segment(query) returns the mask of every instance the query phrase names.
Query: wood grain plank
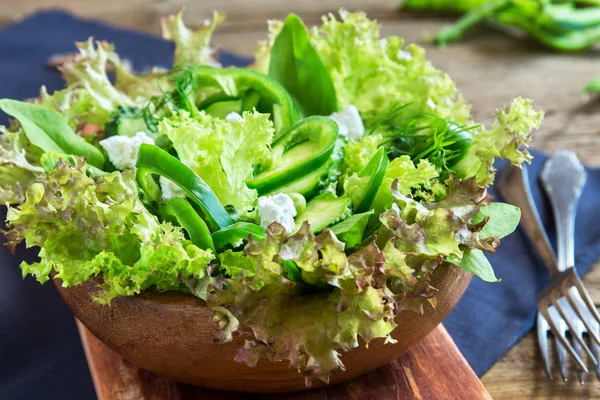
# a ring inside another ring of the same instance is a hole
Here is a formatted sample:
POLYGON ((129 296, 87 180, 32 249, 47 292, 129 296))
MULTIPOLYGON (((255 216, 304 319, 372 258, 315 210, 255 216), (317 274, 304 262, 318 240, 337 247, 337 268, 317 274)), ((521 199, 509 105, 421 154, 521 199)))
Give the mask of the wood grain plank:
POLYGON ((458 350, 442 324, 413 348, 390 364, 350 382, 328 387, 296 393, 271 395, 233 394, 198 388, 174 382, 137 368, 121 358, 92 335, 81 323, 77 322, 99 400, 157 400, 161 399, 178 400, 211 400, 215 399, 232 400, 330 400, 337 399, 360 400, 369 398, 378 399, 435 399, 480 400, 491 399, 488 392, 458 350))

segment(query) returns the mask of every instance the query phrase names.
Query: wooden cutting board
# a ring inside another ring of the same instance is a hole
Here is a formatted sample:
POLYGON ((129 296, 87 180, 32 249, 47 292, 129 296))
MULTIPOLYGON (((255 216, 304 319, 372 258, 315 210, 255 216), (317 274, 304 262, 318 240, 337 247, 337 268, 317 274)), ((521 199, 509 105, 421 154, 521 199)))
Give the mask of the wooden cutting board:
POLYGON ((348 382, 332 386, 307 391, 284 394, 245 394, 220 392, 178 383, 158 376, 136 367, 116 354, 102 343, 78 321, 78 326, 93 380, 99 400, 210 400, 214 399, 227 400, 316 400, 369 399, 380 400, 395 399, 476 400, 491 399, 490 395, 464 358, 443 326, 439 325, 434 331, 407 352, 389 364, 370 373, 348 382))

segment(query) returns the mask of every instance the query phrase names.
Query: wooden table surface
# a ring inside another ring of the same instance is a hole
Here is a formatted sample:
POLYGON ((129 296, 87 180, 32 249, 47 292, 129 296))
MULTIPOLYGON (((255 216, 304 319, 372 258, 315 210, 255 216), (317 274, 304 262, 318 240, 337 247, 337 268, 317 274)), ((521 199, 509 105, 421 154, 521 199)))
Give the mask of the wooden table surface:
MULTIPOLYGON (((585 83, 600 73, 599 52, 571 55, 553 53, 525 40, 512 39, 482 28, 470 36, 468 40, 444 49, 438 49, 427 45, 429 57, 436 66, 448 72, 456 81, 461 92, 473 105, 474 116, 479 121, 486 121, 496 108, 508 104, 511 99, 519 95, 535 99, 536 106, 546 111, 546 118, 542 129, 536 133, 533 147, 550 152, 562 148, 574 150, 589 165, 600 165, 600 101, 592 102, 581 91, 585 83)), ((344 6, 350 10, 361 9, 381 21, 384 35, 396 35, 404 37, 408 42, 422 42, 423 32, 436 32, 448 19, 441 16, 410 15, 396 12, 399 0, 348 0, 344 1, 306 0, 281 0, 277 1, 257 0, 104 0, 97 2, 78 0, 0 0, 0 25, 6 25, 36 10, 57 7, 69 10, 79 16, 102 20, 115 25, 132 28, 155 34, 159 33, 158 16, 176 12, 182 5, 187 7, 186 21, 195 26, 211 15, 213 8, 225 11, 230 16, 215 36, 214 43, 225 49, 251 56, 256 41, 265 37, 267 19, 280 19, 290 12, 298 13, 308 24, 317 23, 322 15, 344 6)), ((531 399, 600 398, 600 383, 590 375, 586 384, 581 386, 572 370, 568 384, 557 378, 552 382, 546 378, 539 359, 534 334, 529 334, 481 379, 494 399, 531 399)), ((583 279, 595 302, 600 304, 600 268, 596 267, 583 279)), ((555 376, 559 375, 555 364, 555 376)))

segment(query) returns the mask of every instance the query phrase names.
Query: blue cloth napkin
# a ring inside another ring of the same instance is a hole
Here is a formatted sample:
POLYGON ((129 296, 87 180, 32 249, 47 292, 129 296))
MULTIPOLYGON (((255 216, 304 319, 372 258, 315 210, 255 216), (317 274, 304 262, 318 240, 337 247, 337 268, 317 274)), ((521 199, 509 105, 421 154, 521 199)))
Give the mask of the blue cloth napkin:
MULTIPOLYGON (((18 266, 21 259, 35 259, 35 253, 21 249, 15 258, 3 247, 0 252, 0 399, 86 399, 94 397, 93 386, 73 318, 50 283, 42 286, 29 277, 22 280, 18 266)), ((457 345, 478 375, 482 374, 533 327, 536 309, 535 302, 536 294, 545 284, 547 276, 541 261, 533 251, 524 233, 519 231, 503 240, 497 254, 490 259, 498 275, 503 281, 492 285, 475 278, 460 302, 444 323, 457 345)), ((74 52, 73 40, 84 40, 89 36, 114 42, 120 55, 132 61, 134 68, 142 70, 152 65, 170 66, 173 46, 166 41, 140 33, 113 28, 97 22, 81 21, 64 12, 53 11, 37 14, 0 32, 0 97, 22 99, 37 96, 40 86, 44 83, 50 92, 64 86, 58 73, 47 66, 48 58, 57 53, 74 52)), ((600 255, 600 210, 596 200, 600 191, 600 169, 588 169, 589 175, 577 217, 576 260, 580 273, 585 273, 600 255)), ((537 152, 530 171, 535 199, 550 236, 555 237, 550 208, 536 179, 546 156, 537 152)), ((223 52, 221 62, 226 65, 242 65, 248 60, 223 52)), ((0 123, 7 122, 4 115, 0 123)), ((4 220, 5 209, 0 216, 4 220)))

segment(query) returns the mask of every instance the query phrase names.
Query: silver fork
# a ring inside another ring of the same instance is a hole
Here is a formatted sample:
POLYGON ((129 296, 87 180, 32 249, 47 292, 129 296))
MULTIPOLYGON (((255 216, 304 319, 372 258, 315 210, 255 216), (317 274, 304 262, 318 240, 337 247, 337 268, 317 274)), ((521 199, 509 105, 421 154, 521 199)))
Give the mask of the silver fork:
POLYGON ((574 269, 574 216, 576 207, 585 179, 585 172, 578 159, 573 153, 560 151, 545 165, 542 175, 542 182, 551 199, 557 224, 559 257, 557 262, 531 196, 526 169, 510 168, 499 180, 497 187, 502 197, 507 201, 520 207, 522 211, 521 224, 530 237, 550 273, 551 282, 538 298, 539 313, 537 319, 538 342, 546 371, 551 379, 552 377, 548 355, 548 333, 553 332, 560 366, 561 375, 567 381, 567 350, 578 365, 577 372, 580 382, 584 383, 584 375, 588 371, 583 359, 584 350, 595 365, 596 374, 600 380, 600 368, 597 362, 600 357, 600 332, 599 328, 600 316, 574 269), (591 349, 585 344, 584 333, 590 337, 591 349), (572 346, 567 337, 569 332, 573 341, 572 346))

